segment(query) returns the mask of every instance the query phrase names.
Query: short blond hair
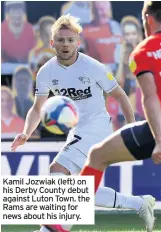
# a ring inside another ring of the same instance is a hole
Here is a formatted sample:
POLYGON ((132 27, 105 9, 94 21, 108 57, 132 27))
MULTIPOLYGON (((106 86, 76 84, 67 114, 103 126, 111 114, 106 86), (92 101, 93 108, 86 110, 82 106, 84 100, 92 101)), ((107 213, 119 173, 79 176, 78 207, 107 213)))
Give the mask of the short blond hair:
POLYGON ((82 27, 79 22, 80 22, 80 19, 72 16, 69 14, 65 15, 63 15, 59 18, 56 21, 53 25, 51 30, 52 34, 52 39, 55 35, 59 30, 59 29, 63 28, 67 28, 75 32, 79 35, 82 31, 82 27))

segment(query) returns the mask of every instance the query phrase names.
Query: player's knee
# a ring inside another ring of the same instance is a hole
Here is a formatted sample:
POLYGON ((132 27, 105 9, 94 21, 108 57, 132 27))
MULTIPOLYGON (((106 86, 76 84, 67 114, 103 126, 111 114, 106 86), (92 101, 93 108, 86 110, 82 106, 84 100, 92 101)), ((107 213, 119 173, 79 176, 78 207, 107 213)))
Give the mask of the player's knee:
POLYGON ((92 147, 89 152, 89 160, 92 164, 93 163, 100 165, 102 162, 103 164, 103 161, 101 157, 102 157, 102 150, 100 146, 96 145, 92 147))
POLYGON ((106 154, 102 145, 100 144, 96 144, 96 145, 92 147, 89 153, 89 164, 93 164, 92 165, 94 164, 96 166, 100 166, 104 167, 104 166, 106 167, 112 164, 113 163, 110 156, 106 154))

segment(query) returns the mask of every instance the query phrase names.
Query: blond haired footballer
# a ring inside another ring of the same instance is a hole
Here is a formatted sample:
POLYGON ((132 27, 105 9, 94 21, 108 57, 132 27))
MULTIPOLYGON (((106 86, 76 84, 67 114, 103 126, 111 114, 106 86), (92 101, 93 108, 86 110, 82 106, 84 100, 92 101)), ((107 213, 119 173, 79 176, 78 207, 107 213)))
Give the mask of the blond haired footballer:
MULTIPOLYGON (((79 35, 83 31, 78 19, 69 15, 65 15, 60 17, 54 24, 52 28, 52 33, 51 46, 55 48, 56 52, 56 56, 49 60, 46 64, 42 66, 37 75, 35 97, 34 103, 28 113, 22 134, 17 135, 11 146, 13 152, 16 150, 18 146, 23 145, 29 138, 40 122, 40 111, 42 106, 47 99, 50 91, 51 91, 56 95, 62 95, 67 96, 74 100, 78 107, 80 112, 80 119, 78 125, 70 131, 64 146, 50 165, 50 171, 51 175, 75 175, 79 174, 87 158, 88 151, 91 146, 99 142, 112 133, 111 117, 106 110, 103 94, 104 93, 106 99, 110 95, 116 99, 120 105, 124 114, 127 124, 135 121, 132 108, 128 99, 125 93, 118 84, 116 80, 105 66, 96 60, 88 56, 78 52, 78 48, 80 44, 80 39, 79 35)), ((100 187, 96 195, 96 205, 113 208, 118 208, 117 207, 134 209, 139 212, 139 211, 146 203, 144 197, 136 196, 126 196, 120 193, 116 193, 113 189, 105 187, 100 187)), ((70 231, 72 226, 54 225, 46 225, 41 227, 40 232, 66 231, 70 231)), ((146 221, 145 215, 141 215, 144 219, 146 221)))

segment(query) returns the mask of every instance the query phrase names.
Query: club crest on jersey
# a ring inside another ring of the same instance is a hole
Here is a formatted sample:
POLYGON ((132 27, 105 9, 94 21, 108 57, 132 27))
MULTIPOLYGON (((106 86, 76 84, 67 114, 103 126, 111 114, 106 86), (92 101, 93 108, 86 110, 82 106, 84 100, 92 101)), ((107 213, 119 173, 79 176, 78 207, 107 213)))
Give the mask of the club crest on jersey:
POLYGON ((54 79, 53 81, 52 79, 52 84, 54 85, 58 85, 58 80, 54 79))
POLYGON ((78 78, 83 84, 90 83, 90 79, 87 77, 80 77, 78 78))
POLYGON ((134 73, 137 67, 137 65, 134 59, 130 58, 129 61, 129 67, 132 73, 134 73))
POLYGON ((109 71, 106 75, 109 80, 114 80, 114 77, 113 76, 109 71))

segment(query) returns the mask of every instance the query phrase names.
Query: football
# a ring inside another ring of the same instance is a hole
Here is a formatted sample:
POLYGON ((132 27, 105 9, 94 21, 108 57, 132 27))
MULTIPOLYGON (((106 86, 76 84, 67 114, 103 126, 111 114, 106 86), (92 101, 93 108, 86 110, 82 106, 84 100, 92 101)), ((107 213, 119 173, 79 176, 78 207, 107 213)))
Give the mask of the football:
POLYGON ((73 128, 77 124, 79 119, 79 115, 78 110, 74 102, 74 101, 67 97, 61 96, 53 96, 55 97, 50 97, 44 104, 41 109, 41 116, 42 122, 45 128, 52 133, 57 134, 67 134, 71 128, 73 128))

